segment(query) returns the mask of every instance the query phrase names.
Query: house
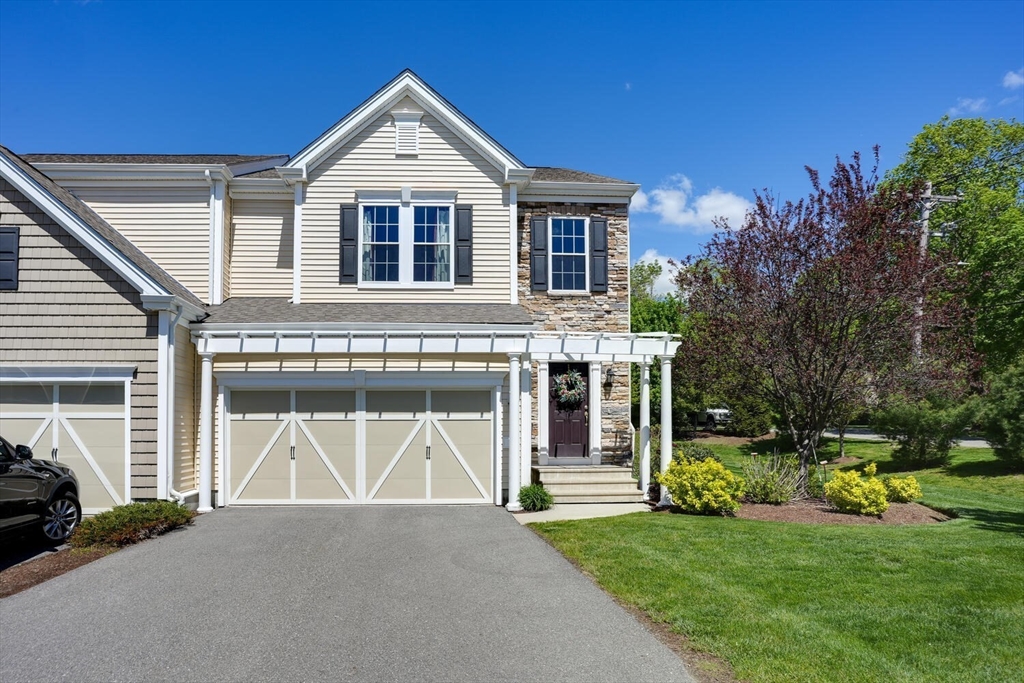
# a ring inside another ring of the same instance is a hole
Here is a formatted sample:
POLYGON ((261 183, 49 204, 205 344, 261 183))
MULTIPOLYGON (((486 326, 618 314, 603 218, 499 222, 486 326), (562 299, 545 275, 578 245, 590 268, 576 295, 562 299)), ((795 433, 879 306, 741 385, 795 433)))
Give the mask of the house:
POLYGON ((629 362, 642 366, 641 455, 649 460, 649 365, 669 362, 679 343, 666 334, 634 335, 629 330, 628 201, 638 186, 620 180, 559 168, 526 166, 409 70, 404 71, 294 156, 25 154, 0 149, 0 431, 10 440, 32 445, 38 457, 56 456, 77 469, 87 513, 139 498, 176 499, 209 511, 216 505, 374 503, 488 503, 516 509, 518 487, 560 465, 592 472, 632 457, 629 362), (572 391, 568 401, 551 392, 559 384, 572 391))

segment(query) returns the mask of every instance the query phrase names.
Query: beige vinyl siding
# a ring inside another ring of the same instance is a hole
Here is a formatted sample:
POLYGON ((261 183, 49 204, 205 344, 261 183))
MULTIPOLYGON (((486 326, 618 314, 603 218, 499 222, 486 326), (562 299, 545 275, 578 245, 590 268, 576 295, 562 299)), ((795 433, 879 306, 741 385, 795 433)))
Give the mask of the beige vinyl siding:
POLYGON ((196 372, 197 356, 188 328, 178 325, 175 330, 174 363, 174 396, 173 451, 171 455, 173 466, 173 473, 170 486, 181 493, 196 488, 198 410, 196 396, 196 372))
POLYGON ((303 211, 302 302, 335 301, 415 301, 508 302, 510 289, 508 191, 502 185, 502 173, 434 117, 424 113, 419 130, 420 153, 415 157, 395 157, 394 127, 389 113, 378 118, 352 139, 330 154, 311 170, 303 211), (416 190, 457 191, 457 203, 473 205, 473 285, 458 285, 452 290, 359 290, 355 284, 339 285, 339 244, 340 204, 355 202, 357 190, 378 190, 399 191, 404 185, 416 190))
POLYGON ((4 180, 0 180, 0 224, 20 227, 19 282, 18 291, 0 291, 0 328, 8 332, 0 336, 0 362, 6 365, 29 364, 81 365, 128 364, 137 366, 137 375, 131 386, 131 419, 132 433, 131 478, 133 499, 156 497, 157 375, 157 316, 145 314, 137 291, 4 180))
POLYGON ((291 297, 293 278, 293 248, 294 202, 285 200, 245 199, 235 199, 232 203, 233 213, 231 223, 231 296, 260 296, 291 297))
POLYGON ((156 262, 203 301, 209 301, 209 226, 210 222, 209 189, 206 185, 184 184, 180 187, 149 186, 141 182, 131 187, 97 187, 70 180, 60 183, 72 191, 156 262))

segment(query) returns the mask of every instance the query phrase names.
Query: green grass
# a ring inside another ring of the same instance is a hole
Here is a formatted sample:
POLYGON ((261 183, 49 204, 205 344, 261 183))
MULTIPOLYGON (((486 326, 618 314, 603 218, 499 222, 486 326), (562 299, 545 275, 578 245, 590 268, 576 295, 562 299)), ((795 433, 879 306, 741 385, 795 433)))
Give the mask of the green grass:
MULTIPOLYGON (((1022 681, 1024 630, 1024 475, 1008 472, 987 449, 955 449, 950 467, 914 472, 924 491, 923 503, 957 512, 960 518, 941 524, 913 526, 818 526, 667 514, 650 514, 538 524, 534 528, 586 570, 606 590, 686 635, 692 645, 729 661, 740 679, 755 681, 1022 681)), ((893 471, 888 444, 847 442, 847 454, 876 461, 881 471, 893 471)), ((714 446, 729 468, 738 471, 747 455, 741 447, 714 446)))

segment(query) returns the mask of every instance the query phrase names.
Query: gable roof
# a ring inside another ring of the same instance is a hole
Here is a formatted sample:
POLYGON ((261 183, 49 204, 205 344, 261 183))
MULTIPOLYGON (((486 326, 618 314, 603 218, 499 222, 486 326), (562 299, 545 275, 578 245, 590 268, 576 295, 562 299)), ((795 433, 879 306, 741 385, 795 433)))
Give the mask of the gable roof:
POLYGON ((11 163, 13 173, 0 165, 0 170, 4 170, 3 177, 32 199, 32 194, 44 193, 42 199, 50 198, 57 206, 39 205, 44 211, 93 251, 97 251, 95 241, 87 231, 91 231, 115 252, 114 256, 121 258, 122 263, 113 263, 102 253, 96 253, 100 258, 132 284, 143 294, 174 296, 195 307, 201 308, 205 305, 188 289, 171 276, 87 205, 68 190, 56 183, 25 160, 0 144, 0 159, 11 163))
POLYGON ((443 122, 458 136, 507 174, 511 170, 527 170, 526 166, 495 140, 409 69, 405 70, 355 108, 292 158, 285 166, 294 168, 311 167, 329 152, 350 138, 406 96, 410 96, 429 113, 443 122))
POLYGON ((581 171, 556 167, 534 167, 535 170, 531 182, 569 182, 615 184, 632 185, 629 181, 622 180, 581 171))

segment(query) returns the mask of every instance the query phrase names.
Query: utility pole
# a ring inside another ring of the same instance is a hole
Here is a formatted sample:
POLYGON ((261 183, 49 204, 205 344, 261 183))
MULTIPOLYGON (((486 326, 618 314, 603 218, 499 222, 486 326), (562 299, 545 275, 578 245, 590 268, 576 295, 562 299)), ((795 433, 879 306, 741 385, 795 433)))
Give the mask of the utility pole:
MULTIPOLYGON (((961 199, 957 196, 932 195, 933 184, 929 181, 925 185, 925 191, 922 197, 922 217, 920 222, 919 255, 922 263, 927 256, 930 233, 929 224, 931 212, 936 205, 947 203, 955 203, 961 199)), ((921 288, 915 304, 915 313, 916 321, 913 338, 913 345, 915 356, 920 358, 922 350, 922 323, 926 273, 921 279, 921 288)))

